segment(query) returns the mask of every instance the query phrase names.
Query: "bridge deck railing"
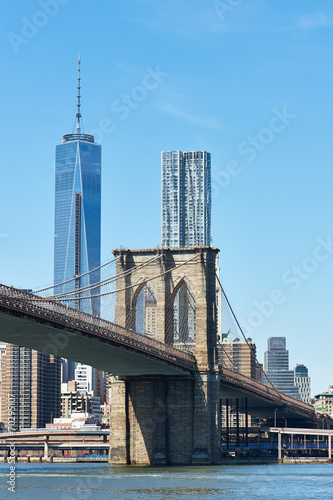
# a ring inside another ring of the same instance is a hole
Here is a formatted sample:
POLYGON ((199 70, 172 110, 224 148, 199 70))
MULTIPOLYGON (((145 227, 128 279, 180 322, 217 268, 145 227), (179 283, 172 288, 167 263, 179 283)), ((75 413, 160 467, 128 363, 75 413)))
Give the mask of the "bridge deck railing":
POLYGON ((182 351, 144 335, 116 324, 112 323, 100 318, 70 307, 61 303, 35 295, 34 294, 0 284, 0 304, 26 312, 47 320, 55 320, 69 327, 80 330, 124 344, 128 346, 133 347, 141 351, 158 357, 184 368, 191 370, 195 370, 195 357, 188 352, 182 351))
POLYGON ((305 414, 314 413, 313 407, 307 403, 301 401, 281 392, 276 389, 256 380, 250 378, 244 375, 223 367, 221 379, 225 382, 229 383, 233 385, 241 386, 245 389, 258 393, 267 398, 276 400, 277 396, 280 400, 282 405, 287 406, 291 409, 296 407, 298 412, 303 410, 305 414))

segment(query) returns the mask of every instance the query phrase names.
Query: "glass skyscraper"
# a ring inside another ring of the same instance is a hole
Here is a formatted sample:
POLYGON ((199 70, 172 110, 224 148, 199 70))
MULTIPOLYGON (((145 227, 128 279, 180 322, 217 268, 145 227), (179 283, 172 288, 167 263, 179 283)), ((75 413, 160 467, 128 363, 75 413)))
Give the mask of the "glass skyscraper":
POLYGON ((182 247, 211 245, 211 154, 205 151, 182 152, 178 151, 164 151, 161 155, 162 199, 162 219, 161 223, 162 233, 162 246, 171 247, 182 247))
MULTIPOLYGON (((286 348, 286 337, 270 337, 268 340, 268 348, 264 355, 264 370, 272 384, 280 391, 299 400, 300 398, 299 391, 294 382, 294 371, 289 369, 289 352, 286 348)), ((265 376, 263 382, 269 384, 265 376)))
MULTIPOLYGON (((64 135, 61 144, 56 145, 55 174, 55 227, 54 250, 54 282, 56 294, 66 292, 96 283, 100 280, 100 270, 81 276, 100 265, 101 225, 101 146, 96 144, 92 135, 81 133, 80 92, 80 66, 79 64, 77 126, 76 133, 64 135), (55 286, 63 282, 68 282, 60 286, 55 286)), ((79 296, 67 303, 68 305, 92 314, 99 315, 99 299, 84 299, 79 296)), ((90 292, 90 297, 98 293, 98 288, 90 292)))
MULTIPOLYGON (((64 135, 61 144, 56 145, 55 172, 55 222, 54 245, 54 294, 61 294, 96 284, 100 281, 100 270, 89 272, 100 266, 101 238, 101 146, 96 144, 93 136, 81 132, 80 93, 80 60, 79 58, 78 77, 78 96, 75 133, 64 135)), ((96 287, 92 290, 80 293, 74 296, 66 296, 71 299, 65 302, 69 306, 91 314, 99 316, 100 312, 100 301, 97 296, 100 288, 96 287)), ((74 380, 75 362, 63 360, 62 366, 63 372, 63 381, 74 380)))
POLYGON ((295 381, 295 386, 298 387, 301 401, 303 401, 307 403, 311 403, 311 380, 308 374, 308 369, 305 365, 301 364, 297 364, 294 371, 295 381))

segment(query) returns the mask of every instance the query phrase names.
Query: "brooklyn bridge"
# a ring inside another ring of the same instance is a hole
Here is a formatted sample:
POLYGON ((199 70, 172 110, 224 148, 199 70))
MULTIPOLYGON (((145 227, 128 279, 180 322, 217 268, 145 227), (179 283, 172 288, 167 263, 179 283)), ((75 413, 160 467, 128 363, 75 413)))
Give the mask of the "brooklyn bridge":
POLYGON ((0 340, 89 365, 112 374, 109 463, 114 464, 218 464, 221 458, 222 407, 228 409, 232 402, 242 402, 245 414, 245 427, 249 415, 272 421, 277 411, 294 427, 316 425, 316 418, 312 406, 281 393, 261 376, 253 379, 222 363, 219 353, 223 347, 218 336, 219 309, 217 303, 217 289, 226 297, 217 274, 219 250, 210 246, 178 249, 160 248, 144 250, 117 249, 113 252, 116 271, 112 278, 84 287, 76 276, 77 286, 70 291, 58 285, 47 297, 44 289, 34 294, 0 284, 0 340), (115 298, 113 320, 109 321, 93 313, 102 300, 109 300, 115 298), (149 309, 154 306, 154 317, 149 316, 149 309), (144 309, 145 329, 141 320, 144 309))

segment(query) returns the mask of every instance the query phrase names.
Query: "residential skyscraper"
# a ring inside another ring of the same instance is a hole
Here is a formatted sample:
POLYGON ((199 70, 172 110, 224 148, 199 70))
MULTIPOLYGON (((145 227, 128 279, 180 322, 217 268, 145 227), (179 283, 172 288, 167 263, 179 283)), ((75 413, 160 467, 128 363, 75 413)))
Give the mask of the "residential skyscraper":
MULTIPOLYGON (((270 337, 268 340, 268 348, 264 355, 264 370, 272 384, 280 391, 297 399, 300 399, 299 391, 294 382, 294 371, 289 369, 289 352, 286 348, 286 337, 270 337)), ((264 383, 268 384, 266 377, 263 378, 264 383)))
POLYGON ((29 348, 14 345, 6 343, 5 353, 1 356, 1 418, 7 429, 9 424, 8 401, 11 401, 10 406, 15 409, 14 414, 15 428, 19 429, 26 428, 42 428, 53 419, 60 416, 60 359, 50 354, 45 354, 29 348))
POLYGON ((162 246, 171 247, 181 247, 210 245, 211 241, 211 154, 205 151, 182 152, 178 151, 164 151, 161 155, 162 203, 162 218, 161 222, 162 236, 162 246))
MULTIPOLYGON (((56 294, 72 291, 87 286, 97 284, 100 280, 100 271, 89 272, 100 266, 101 218, 101 146, 96 144, 93 136, 82 132, 80 58, 78 64, 78 86, 76 124, 76 132, 64 135, 61 144, 56 145, 55 174, 55 223, 54 246, 54 290, 56 294)), ((77 296, 66 302, 69 306, 98 316, 100 312, 100 303, 98 297, 92 298, 99 293, 98 287, 91 291, 77 296)), ((71 361, 63 363, 63 382, 74 379, 76 363, 71 361)))

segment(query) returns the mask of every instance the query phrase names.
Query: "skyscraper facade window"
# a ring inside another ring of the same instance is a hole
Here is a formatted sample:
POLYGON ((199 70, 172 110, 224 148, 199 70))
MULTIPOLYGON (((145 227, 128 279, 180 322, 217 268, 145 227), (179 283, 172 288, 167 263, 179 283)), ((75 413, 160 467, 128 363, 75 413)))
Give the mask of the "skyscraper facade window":
MULTIPOLYGON (((294 382, 294 371, 289 369, 289 352, 286 348, 286 337, 270 337, 268 340, 268 348, 264 355, 264 370, 272 384, 280 391, 297 399, 300 399, 299 391, 294 382)), ((268 385, 268 380, 264 377, 264 382, 268 385)))
POLYGON ((161 223, 162 237, 162 246, 171 247, 182 247, 210 245, 211 241, 211 154, 205 151, 182 152, 178 151, 164 151, 161 155, 162 203, 162 219, 161 223))

